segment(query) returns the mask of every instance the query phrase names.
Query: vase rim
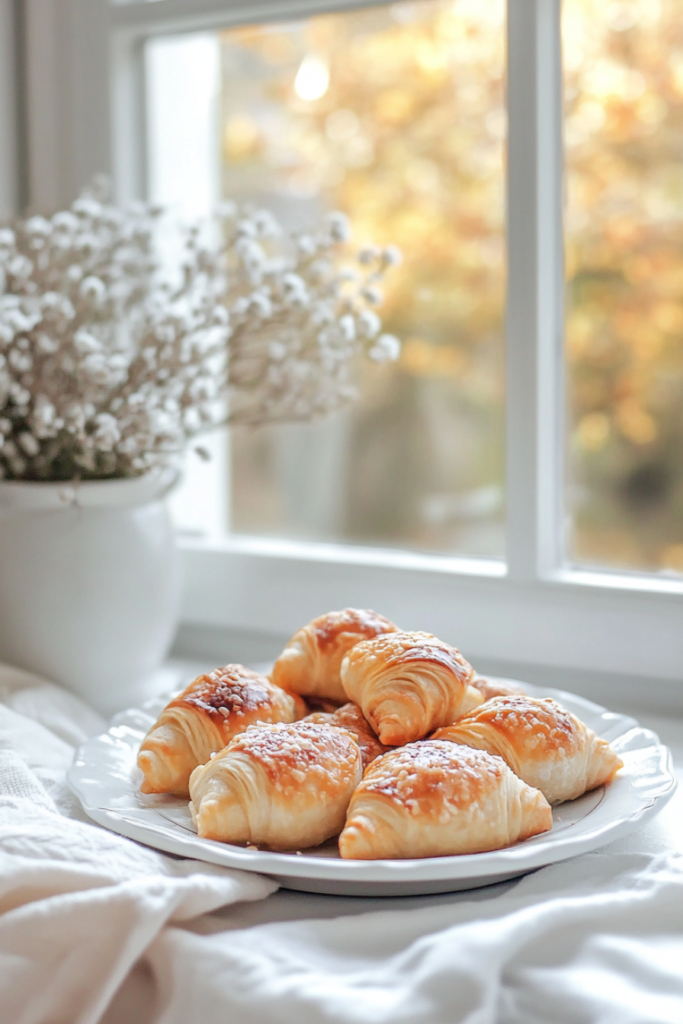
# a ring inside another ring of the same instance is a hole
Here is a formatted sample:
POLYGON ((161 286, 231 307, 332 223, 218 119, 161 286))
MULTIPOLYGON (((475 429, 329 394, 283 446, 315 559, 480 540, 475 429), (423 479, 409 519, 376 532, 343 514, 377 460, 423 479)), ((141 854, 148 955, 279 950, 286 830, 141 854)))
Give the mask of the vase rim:
POLYGON ((162 498, 174 487, 179 478, 179 470, 171 465, 147 473, 138 477, 99 480, 50 482, 46 481, 10 481, 0 480, 0 509, 16 508, 27 509, 65 509, 71 507, 109 507, 138 505, 162 498))

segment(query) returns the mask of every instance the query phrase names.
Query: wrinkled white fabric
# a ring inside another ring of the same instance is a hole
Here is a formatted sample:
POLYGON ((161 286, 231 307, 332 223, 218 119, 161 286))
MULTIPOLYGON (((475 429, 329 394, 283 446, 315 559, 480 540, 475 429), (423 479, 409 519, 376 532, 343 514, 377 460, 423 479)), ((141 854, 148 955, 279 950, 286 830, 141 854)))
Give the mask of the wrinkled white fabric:
POLYGON ((268 880, 164 856, 81 821, 63 783, 74 745, 102 724, 93 713, 57 687, 0 669, 0 964, 0 1023, 20 1024, 323 1024, 683 1024, 683 797, 679 793, 660 816, 634 836, 599 851, 498 886, 453 895, 372 901, 298 894, 282 890, 258 902, 275 888, 268 880))
POLYGON ((114 993, 148 947, 169 922, 186 920, 238 901, 265 898, 276 886, 260 876, 234 872, 193 861, 170 858, 69 815, 77 810, 63 780, 76 744, 103 723, 75 697, 30 675, 0 666, 0 817, 0 1021, 17 1024, 93 1024, 100 1020, 114 993))

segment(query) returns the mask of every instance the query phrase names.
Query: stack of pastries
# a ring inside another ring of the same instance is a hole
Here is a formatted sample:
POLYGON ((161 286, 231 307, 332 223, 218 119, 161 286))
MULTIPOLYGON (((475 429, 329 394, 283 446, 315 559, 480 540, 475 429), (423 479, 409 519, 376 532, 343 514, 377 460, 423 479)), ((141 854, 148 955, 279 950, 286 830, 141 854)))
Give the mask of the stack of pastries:
POLYGON ((520 688, 479 677, 457 649, 426 632, 405 632, 373 611, 348 609, 319 616, 292 637, 267 677, 234 663, 199 677, 167 705, 141 744, 137 762, 143 774, 142 792, 189 796, 192 817, 200 837, 278 851, 301 851, 337 836, 341 858, 366 860, 444 856, 496 850, 551 829, 551 806, 610 782, 623 763, 610 745, 553 700, 528 697, 520 688))

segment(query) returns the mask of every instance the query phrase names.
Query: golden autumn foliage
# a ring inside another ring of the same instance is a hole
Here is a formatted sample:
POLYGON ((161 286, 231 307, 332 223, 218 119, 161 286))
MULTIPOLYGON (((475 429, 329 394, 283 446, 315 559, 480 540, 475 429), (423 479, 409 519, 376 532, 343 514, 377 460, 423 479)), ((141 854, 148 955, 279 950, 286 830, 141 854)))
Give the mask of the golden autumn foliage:
MULTIPOLYGON (((322 206, 349 212, 359 244, 370 239, 401 246, 406 260, 385 295, 385 327, 405 340, 400 365, 367 378, 363 403, 351 414, 340 496, 345 506, 330 535, 482 554, 502 554, 504 437, 503 322, 505 297, 504 112, 505 29, 503 0, 426 0, 312 18, 298 23, 231 30, 223 34, 223 185, 225 193, 267 202, 296 222, 322 206)), ((566 119, 566 335, 569 453, 570 558, 581 563, 683 571, 683 7, 675 0, 565 0, 563 11, 566 119)), ((251 474, 253 501, 236 496, 237 527, 296 533, 275 480, 273 452, 279 441, 271 437, 235 440, 237 473, 251 474)), ((303 484, 314 488, 321 453, 303 484)))
POLYGON ((594 0, 571 0, 564 5, 563 23, 566 113, 565 133, 568 195, 566 218, 567 311, 566 344, 572 429, 572 461, 575 553, 580 561, 647 569, 683 569, 683 228, 683 8, 674 0, 633 0, 605 3, 594 0))

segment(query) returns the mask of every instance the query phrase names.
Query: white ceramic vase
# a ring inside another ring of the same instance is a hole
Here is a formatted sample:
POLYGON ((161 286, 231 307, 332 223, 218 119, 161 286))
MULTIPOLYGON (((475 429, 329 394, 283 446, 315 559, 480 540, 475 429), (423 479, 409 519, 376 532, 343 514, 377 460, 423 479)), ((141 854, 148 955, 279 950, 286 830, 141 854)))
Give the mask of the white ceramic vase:
POLYGON ((179 612, 180 568, 174 535, 164 499, 177 479, 174 470, 134 479, 64 484, 0 481, 0 660, 34 672, 67 686, 105 714, 124 708, 144 694, 145 686, 168 652, 177 626, 179 612))

